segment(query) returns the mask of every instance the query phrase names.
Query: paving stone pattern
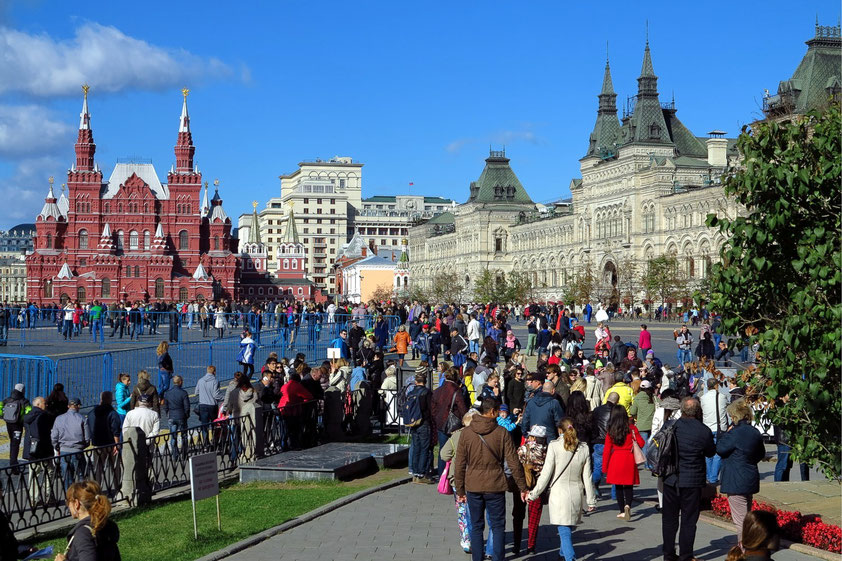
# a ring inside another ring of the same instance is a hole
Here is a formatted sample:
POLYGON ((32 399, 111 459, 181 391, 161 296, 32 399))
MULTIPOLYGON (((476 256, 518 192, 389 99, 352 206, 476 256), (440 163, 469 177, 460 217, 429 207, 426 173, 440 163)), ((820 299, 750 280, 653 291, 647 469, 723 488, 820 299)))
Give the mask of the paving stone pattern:
MULTIPOLYGON (((371 495, 227 558, 233 561, 311 561, 390 560, 413 561, 465 561, 471 558, 460 549, 453 497, 439 495, 433 485, 405 484, 389 490, 371 495)), ((661 518, 654 508, 656 497, 652 477, 642 473, 643 485, 635 490, 636 497, 644 501, 635 503, 630 523, 616 519, 616 503, 607 499, 600 500, 596 514, 585 517, 584 523, 576 528, 573 535, 578 560, 637 561, 661 559, 661 518)), ((736 539, 732 533, 701 521, 698 526, 696 541, 696 555, 702 560, 722 560, 736 539)), ((518 558, 511 554, 511 519, 507 513, 507 536, 506 559, 559 560, 559 542, 555 527, 551 526, 545 509, 539 534, 537 552, 530 557, 525 554, 526 527, 524 530, 524 551, 518 558)), ((806 561, 814 558, 789 550, 784 550, 773 555, 776 561, 806 561)))

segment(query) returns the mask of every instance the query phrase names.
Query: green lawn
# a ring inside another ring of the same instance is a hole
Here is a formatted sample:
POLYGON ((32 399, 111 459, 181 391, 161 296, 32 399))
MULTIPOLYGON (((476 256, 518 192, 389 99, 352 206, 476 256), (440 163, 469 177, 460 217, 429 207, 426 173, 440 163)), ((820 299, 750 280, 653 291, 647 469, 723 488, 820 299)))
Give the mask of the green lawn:
MULTIPOLYGON (((264 530, 283 523, 342 497, 402 476, 403 470, 396 471, 384 470, 368 477, 348 482, 301 483, 254 483, 229 485, 221 489, 220 500, 222 531, 216 529, 215 499, 208 499, 197 504, 199 540, 194 540, 190 498, 170 501, 114 515, 120 529, 120 548, 123 561, 191 561, 264 530)), ((51 536, 37 545, 42 548, 51 543, 57 552, 63 552, 67 542, 63 536, 51 536)))

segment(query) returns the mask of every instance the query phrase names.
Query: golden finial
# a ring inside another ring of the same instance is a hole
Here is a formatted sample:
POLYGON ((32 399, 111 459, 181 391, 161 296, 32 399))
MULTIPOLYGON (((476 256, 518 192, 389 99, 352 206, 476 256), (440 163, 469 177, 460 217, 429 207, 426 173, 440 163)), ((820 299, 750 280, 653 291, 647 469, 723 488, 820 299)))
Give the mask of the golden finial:
POLYGON ((181 89, 184 99, 185 97, 185 100, 188 95, 190 90, 186 87, 181 89))
POLYGON ((82 84, 82 90, 85 97, 87 97, 90 87, 88 84, 84 84, 83 86, 82 84))
POLYGON ((295 205, 295 204, 294 200, 288 200, 286 204, 288 205, 290 209, 293 209, 295 205))
POLYGON ((66 183, 62 183, 61 185, 62 193, 65 189, 66 185, 66 183))
POLYGON ((48 181, 51 187, 52 187, 53 184, 55 180, 53 176, 50 176, 48 179, 48 181))
POLYGON ((220 182, 218 178, 214 180, 214 183, 215 187, 218 187, 220 183, 220 182))
POLYGON ((204 186, 207 190, 209 183, 208 185, 208 181, 206 181, 204 182, 204 186))
POLYGON ((253 201, 253 203, 252 204, 254 209, 256 210, 256 207, 257 209, 259 203, 257 201, 253 201))

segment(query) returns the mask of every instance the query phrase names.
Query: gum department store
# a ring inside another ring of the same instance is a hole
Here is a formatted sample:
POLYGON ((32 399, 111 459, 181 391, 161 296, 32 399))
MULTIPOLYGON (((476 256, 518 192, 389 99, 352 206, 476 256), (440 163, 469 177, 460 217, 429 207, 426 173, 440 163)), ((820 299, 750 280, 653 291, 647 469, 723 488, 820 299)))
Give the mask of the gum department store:
MULTIPOLYGON (((606 61, 596 120, 585 156, 580 159, 581 178, 570 181, 572 198, 545 206, 534 203, 514 173, 504 151, 492 151, 478 180, 470 184, 469 199, 454 209, 410 230, 410 278, 427 290, 438 272, 456 273, 468 295, 482 270, 487 268, 498 277, 514 272, 528 273, 537 299, 562 300, 565 285, 583 268, 592 267, 599 294, 614 294, 614 301, 603 304, 616 304, 617 269, 632 261, 640 273, 649 259, 666 254, 676 255, 690 284, 705 278, 713 261, 717 260, 724 238, 718 231, 704 225, 708 213, 735 218, 739 210, 734 202, 726 198, 720 182, 721 175, 738 161, 735 138, 724 138, 722 131, 711 131, 707 138, 694 135, 678 118, 675 103, 660 101, 649 45, 647 40, 636 96, 630 98, 620 120, 609 65, 606 61)), ((805 112, 840 96, 840 27, 816 26, 816 36, 807 42, 808 50, 791 79, 780 83, 777 94, 764 96, 764 113, 768 120, 805 112)))

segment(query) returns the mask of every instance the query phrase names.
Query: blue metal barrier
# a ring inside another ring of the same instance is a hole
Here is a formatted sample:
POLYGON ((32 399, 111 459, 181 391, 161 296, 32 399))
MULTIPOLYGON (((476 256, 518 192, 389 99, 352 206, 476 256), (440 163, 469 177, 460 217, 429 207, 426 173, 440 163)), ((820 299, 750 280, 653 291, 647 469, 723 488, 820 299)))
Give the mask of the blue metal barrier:
POLYGON ((3 354, 0 357, 0 395, 4 398, 10 395, 16 384, 23 383, 26 388, 25 393, 30 398, 39 395, 46 396, 50 393, 55 382, 55 363, 51 358, 40 356, 12 355, 3 354))

